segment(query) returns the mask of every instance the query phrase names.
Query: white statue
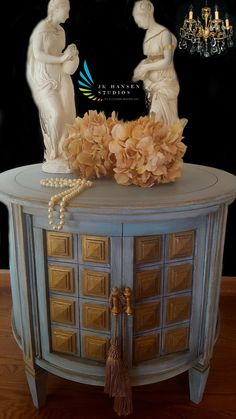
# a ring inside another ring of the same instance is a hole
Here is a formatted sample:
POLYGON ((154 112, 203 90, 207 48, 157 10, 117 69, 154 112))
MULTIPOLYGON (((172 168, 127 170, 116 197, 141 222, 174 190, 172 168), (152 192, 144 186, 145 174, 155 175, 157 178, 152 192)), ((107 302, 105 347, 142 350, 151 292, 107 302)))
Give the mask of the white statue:
POLYGON ((73 83, 70 75, 76 71, 79 63, 78 50, 74 44, 69 45, 66 49, 65 32, 63 28, 60 24, 65 22, 69 16, 70 5, 69 0, 50 0, 48 4, 48 13, 46 18, 38 23, 31 35, 29 44, 26 69, 28 82, 31 89, 34 100, 39 110, 40 122, 44 140, 45 150, 45 162, 43 163, 42 170, 50 173, 65 173, 70 172, 69 166, 67 160, 64 155, 62 147, 64 141, 68 134, 67 129, 67 124, 73 124, 76 115, 73 83))
POLYGON ((136 23, 139 27, 146 30, 143 46, 143 53, 147 58, 141 61, 135 69, 133 76, 134 81, 142 80, 144 84, 144 88, 150 105, 149 113, 155 115, 155 121, 161 120, 170 125, 178 120, 177 100, 179 92, 179 85, 177 76, 174 68, 173 59, 174 51, 177 45, 177 41, 173 34, 166 28, 155 21, 154 16, 154 5, 148 0, 140 0, 135 3, 133 10, 133 16, 136 23))

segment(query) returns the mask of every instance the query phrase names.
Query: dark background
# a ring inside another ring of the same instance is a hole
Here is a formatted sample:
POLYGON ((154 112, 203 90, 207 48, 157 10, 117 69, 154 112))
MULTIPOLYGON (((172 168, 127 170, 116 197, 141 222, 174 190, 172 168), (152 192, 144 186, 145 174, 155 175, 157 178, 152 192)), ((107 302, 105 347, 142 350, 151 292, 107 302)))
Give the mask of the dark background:
MULTIPOLYGON (((118 112, 118 117, 126 120, 138 118, 142 114, 147 114, 142 88, 136 101, 117 100, 113 101, 93 102, 81 94, 78 89, 78 78, 82 63, 86 59, 95 82, 130 83, 134 68, 143 57, 142 46, 144 31, 137 27, 132 17, 133 0, 71 0, 70 17, 64 25, 68 43, 74 42, 79 49, 81 65, 73 77, 78 115, 82 116, 88 109, 104 110, 108 116, 114 110, 118 112)), ((184 158, 185 162, 200 164, 220 168, 236 175, 235 131, 236 121, 235 101, 236 93, 236 50, 234 46, 228 53, 221 56, 206 58, 191 56, 179 50, 175 54, 175 67, 180 81, 179 116, 188 119, 184 141, 188 148, 184 158)), ((48 0, 30 0, 14 1, 8 0, 7 11, 1 22, 1 74, 0 119, 0 172, 19 166, 36 163, 43 161, 43 144, 38 117, 38 112, 25 79, 26 52, 30 35, 36 24, 46 16, 48 0)), ((153 0, 157 21, 167 27, 179 38, 179 30, 190 3, 182 0, 153 0)), ((223 274, 236 276, 236 203, 230 206, 226 235, 223 274)), ((7 209, 1 203, 0 208, 0 268, 8 268, 7 209)), ((228 11, 235 30, 236 14, 236 0, 218 0, 218 4, 221 17, 228 11)), ((191 1, 199 16, 204 1, 191 1)), ((214 2, 208 1, 209 6, 214 7, 214 2)))

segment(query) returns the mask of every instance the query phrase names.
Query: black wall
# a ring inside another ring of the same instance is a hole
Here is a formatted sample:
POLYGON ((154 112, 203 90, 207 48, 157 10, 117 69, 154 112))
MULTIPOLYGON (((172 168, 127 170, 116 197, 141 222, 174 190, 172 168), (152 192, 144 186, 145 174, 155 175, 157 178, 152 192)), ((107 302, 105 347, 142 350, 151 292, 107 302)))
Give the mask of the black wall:
MULTIPOLYGON (((73 77, 76 96, 77 114, 81 116, 89 109, 104 110, 108 116, 114 109, 122 119, 135 119, 146 112, 143 89, 134 94, 136 100, 115 100, 111 99, 103 102, 93 102, 82 95, 78 88, 78 76, 85 58, 96 83, 131 83, 133 70, 142 57, 142 44, 144 32, 135 25, 132 16, 133 0, 71 0, 70 19, 64 24, 68 42, 75 42, 80 52, 81 65, 73 77)), ((183 161, 217 167, 236 175, 235 128, 236 114, 234 102, 236 95, 236 48, 234 47, 226 54, 209 59, 188 55, 177 49, 175 55, 175 65, 181 88, 179 99, 179 116, 188 118, 184 141, 188 148, 183 161)), ((6 17, 2 19, 1 33, 2 45, 1 53, 0 140, 0 172, 15 167, 43 161, 43 144, 39 127, 38 114, 25 79, 26 52, 29 38, 32 30, 39 21, 46 16, 47 0, 24 0, 20 1, 8 1, 6 17)), ((168 28, 178 37, 179 28, 188 9, 190 2, 179 0, 154 0, 156 20, 168 28)), ((236 275, 236 259, 234 255, 236 247, 236 204, 231 204, 229 211, 223 270, 224 275, 236 275)), ((1 203, 0 210, 0 268, 8 268, 7 211, 1 203)), ((218 4, 221 14, 229 13, 236 30, 236 0, 218 0, 218 4)), ((191 1, 199 15, 205 0, 191 1)), ((215 2, 207 1, 212 8, 215 2)))

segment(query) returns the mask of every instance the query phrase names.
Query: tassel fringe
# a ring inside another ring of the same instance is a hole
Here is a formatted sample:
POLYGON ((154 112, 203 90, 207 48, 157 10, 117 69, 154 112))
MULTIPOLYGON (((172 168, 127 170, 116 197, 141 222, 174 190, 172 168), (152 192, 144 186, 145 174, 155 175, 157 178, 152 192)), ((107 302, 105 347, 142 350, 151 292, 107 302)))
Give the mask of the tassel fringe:
POLYGON ((121 354, 119 340, 117 337, 111 339, 111 345, 109 350, 107 359, 106 364, 105 385, 104 390, 105 393, 109 394, 110 397, 113 397, 120 393, 121 384, 123 379, 123 362, 121 358, 121 354))
MULTIPOLYGON (((114 410, 118 416, 127 416, 133 412, 132 399, 132 389, 130 383, 128 370, 128 366, 122 358, 121 347, 121 342, 117 335, 118 327, 118 315, 121 311, 121 303, 119 294, 117 288, 114 288, 109 299, 112 312, 116 317, 115 322, 115 333, 111 340, 106 363, 104 392, 108 394, 110 397, 114 397, 114 410)), ((123 339, 126 328, 124 318, 122 327, 123 331, 123 339)))
POLYGON ((132 389, 130 383, 128 372, 128 368, 124 361, 121 358, 120 344, 119 339, 116 337, 111 339, 111 345, 108 354, 106 365, 105 383, 104 390, 105 393, 109 394, 110 397, 114 397, 114 410, 118 416, 127 416, 133 412, 132 399, 132 389))

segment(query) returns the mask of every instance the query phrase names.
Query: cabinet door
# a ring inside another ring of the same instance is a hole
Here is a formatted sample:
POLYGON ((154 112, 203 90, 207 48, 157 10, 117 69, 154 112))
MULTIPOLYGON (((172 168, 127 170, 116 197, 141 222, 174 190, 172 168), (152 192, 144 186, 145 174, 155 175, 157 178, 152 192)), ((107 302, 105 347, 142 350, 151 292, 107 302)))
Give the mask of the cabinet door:
POLYGON ((122 262, 121 257, 122 248, 121 239, 121 226, 107 224, 98 226, 92 223, 81 224, 79 228, 62 232, 56 232, 38 228, 34 229, 36 252, 37 280, 40 311, 40 324, 42 344, 42 358, 58 366, 61 365, 63 357, 66 357, 65 366, 73 366, 73 371, 96 375, 96 366, 104 368, 110 339, 114 332, 115 324, 110 312, 109 299, 111 289, 115 286, 120 287, 122 262), (82 365, 86 365, 86 372, 82 365), (91 371, 87 368, 92 365, 91 371))
POLYGON ((176 366, 187 362, 197 357, 199 351, 201 312, 203 293, 203 265, 200 258, 204 253, 204 222, 203 217, 180 222, 171 221, 167 223, 147 223, 142 225, 128 224, 124 226, 123 251, 123 286, 129 286, 133 292, 133 299, 134 313, 133 317, 127 317, 126 336, 125 341, 127 362, 135 371, 146 371, 149 363, 152 373, 161 371, 168 367, 168 362, 176 362, 176 366))

